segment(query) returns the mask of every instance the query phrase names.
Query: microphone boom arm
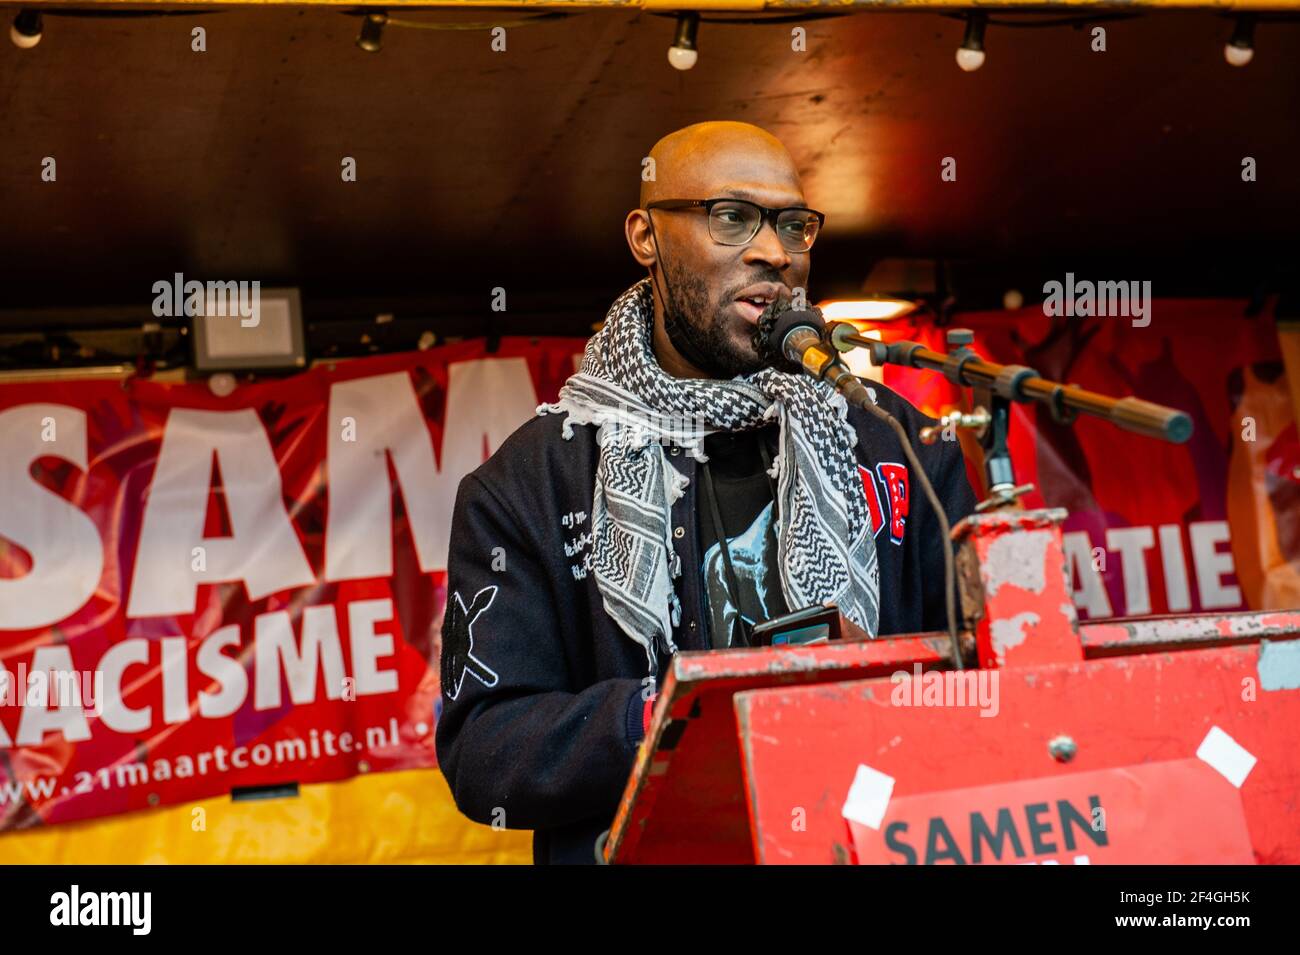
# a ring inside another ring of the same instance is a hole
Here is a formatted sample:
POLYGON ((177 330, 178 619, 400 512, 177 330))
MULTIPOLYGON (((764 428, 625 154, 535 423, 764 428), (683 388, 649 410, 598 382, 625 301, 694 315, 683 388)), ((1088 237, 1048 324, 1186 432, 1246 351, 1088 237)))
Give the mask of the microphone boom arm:
POLYGON ((1099 417, 1129 431, 1175 443, 1185 442, 1192 433, 1192 419, 1184 412, 1133 397, 1115 398, 1042 378, 1036 370, 1022 365, 1002 365, 984 360, 970 346, 974 333, 967 329, 949 329, 948 344, 955 346, 951 353, 937 352, 913 340, 885 343, 862 336, 854 326, 845 322, 834 322, 826 327, 826 340, 838 351, 867 348, 874 365, 894 364, 938 372, 959 387, 972 387, 976 406, 974 412, 945 415, 938 427, 924 429, 920 438, 930 444, 944 428, 954 425, 973 429, 984 450, 989 497, 976 508, 981 511, 1010 505, 1033 485, 1016 485, 1008 445, 1011 401, 1045 403, 1057 423, 1072 424, 1081 413, 1099 417))
MULTIPOLYGON (((843 346, 868 348, 873 365, 895 364, 940 372, 956 385, 987 389, 993 394, 1010 401, 1038 401, 1048 406, 1057 422, 1068 424, 1080 413, 1099 417, 1129 431, 1174 443, 1184 443, 1192 433, 1192 420, 1185 412, 1133 397, 1114 398, 1043 378, 1033 369, 1020 365, 1002 365, 986 361, 964 343, 950 353, 936 352, 915 341, 900 341, 887 344, 863 337, 849 323, 837 322, 828 324, 828 336, 837 349, 849 350, 843 346)), ((958 334, 967 330, 952 329, 958 334)))

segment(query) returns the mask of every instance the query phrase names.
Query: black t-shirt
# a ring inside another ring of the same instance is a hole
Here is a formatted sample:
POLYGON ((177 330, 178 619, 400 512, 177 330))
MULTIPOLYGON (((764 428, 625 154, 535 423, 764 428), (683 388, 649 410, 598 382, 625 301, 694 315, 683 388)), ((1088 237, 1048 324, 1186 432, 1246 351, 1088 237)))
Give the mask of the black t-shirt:
POLYGON ((774 480, 768 477, 759 441, 766 444, 769 462, 778 452, 779 427, 773 424, 756 430, 711 434, 703 442, 708 461, 699 471, 698 502, 699 530, 710 642, 714 648, 745 645, 738 622, 741 617, 751 626, 788 612, 780 582, 775 526, 774 480), (721 524, 725 527, 728 548, 739 594, 739 613, 734 605, 710 505, 705 468, 712 479, 721 524))

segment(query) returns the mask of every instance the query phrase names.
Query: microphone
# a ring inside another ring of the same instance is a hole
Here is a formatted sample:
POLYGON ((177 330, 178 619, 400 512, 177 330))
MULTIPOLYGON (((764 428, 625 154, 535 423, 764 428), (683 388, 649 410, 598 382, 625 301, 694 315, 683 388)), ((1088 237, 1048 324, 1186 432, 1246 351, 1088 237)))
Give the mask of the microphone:
POLYGON ((753 339, 758 353, 781 371, 787 364, 819 380, 829 381, 851 406, 859 407, 887 425, 899 440, 903 453, 937 520, 944 562, 946 620, 955 665, 960 671, 964 666, 957 628, 955 560, 952 552, 950 528, 945 510, 912 446, 908 433, 898 420, 874 402, 866 387, 838 358, 838 349, 825 341, 826 327, 819 309, 793 310, 787 304, 784 310, 772 305, 772 313, 761 316, 753 339))
POLYGON ((765 333, 769 352, 781 356, 789 364, 798 367, 803 367, 804 356, 807 351, 820 345, 825 329, 825 322, 816 308, 796 310, 788 307, 784 310, 774 309, 773 319, 765 333))
POLYGON ((819 380, 829 381, 850 404, 865 408, 874 406, 869 394, 858 378, 840 362, 837 350, 827 345, 824 340, 826 325, 818 308, 792 309, 787 306, 784 310, 776 309, 761 319, 756 334, 761 354, 779 370, 803 372, 819 380))

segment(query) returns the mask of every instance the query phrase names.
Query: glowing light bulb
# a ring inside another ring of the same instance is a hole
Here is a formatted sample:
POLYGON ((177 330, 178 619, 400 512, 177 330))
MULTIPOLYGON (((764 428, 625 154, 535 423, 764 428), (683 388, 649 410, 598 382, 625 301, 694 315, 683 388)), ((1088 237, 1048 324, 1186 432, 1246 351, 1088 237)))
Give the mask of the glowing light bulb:
POLYGON ((986 57, 984 50, 975 50, 963 48, 959 48, 956 54, 956 61, 958 65, 963 71, 972 72, 979 69, 984 64, 986 57))
POLYGON ((673 43, 668 51, 668 61, 673 68, 684 71, 693 68, 698 60, 697 40, 699 13, 688 11, 679 15, 673 43))
POLYGON ((684 71, 693 68, 698 60, 698 51, 691 49, 685 49, 674 46, 669 48, 667 56, 669 62, 675 69, 684 71))
POLYGON ((1253 48, 1249 47, 1239 47, 1230 43, 1225 45, 1224 52, 1226 61, 1233 66, 1239 67, 1247 65, 1253 58, 1253 48))
POLYGON ((1233 33, 1229 41, 1225 46, 1224 53, 1227 63, 1235 67, 1241 67, 1247 65, 1253 58, 1253 37, 1255 20, 1253 15, 1246 14, 1238 17, 1235 24, 1233 33))
POLYGON ((987 15, 981 11, 974 11, 967 15, 967 22, 963 40, 956 54, 957 65, 965 72, 972 72, 979 69, 986 62, 983 44, 987 15))
POLYGON ((20 49, 32 49, 41 41, 43 28, 41 15, 38 11, 30 10, 21 10, 14 18, 11 24, 9 34, 12 43, 20 49))

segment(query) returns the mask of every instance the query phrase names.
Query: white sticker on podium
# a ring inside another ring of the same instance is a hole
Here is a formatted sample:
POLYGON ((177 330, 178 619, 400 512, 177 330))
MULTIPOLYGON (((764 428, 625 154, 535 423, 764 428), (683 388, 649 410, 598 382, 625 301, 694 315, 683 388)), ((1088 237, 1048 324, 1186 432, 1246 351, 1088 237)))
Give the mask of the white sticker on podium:
POLYGON ((1198 748, 1196 756, 1227 778, 1235 787, 1240 788, 1256 763, 1257 758, 1221 729, 1215 725, 1210 730, 1198 748))
POLYGON ((842 817, 874 829, 879 829, 891 799, 895 781, 893 777, 860 763, 842 810, 842 817))

